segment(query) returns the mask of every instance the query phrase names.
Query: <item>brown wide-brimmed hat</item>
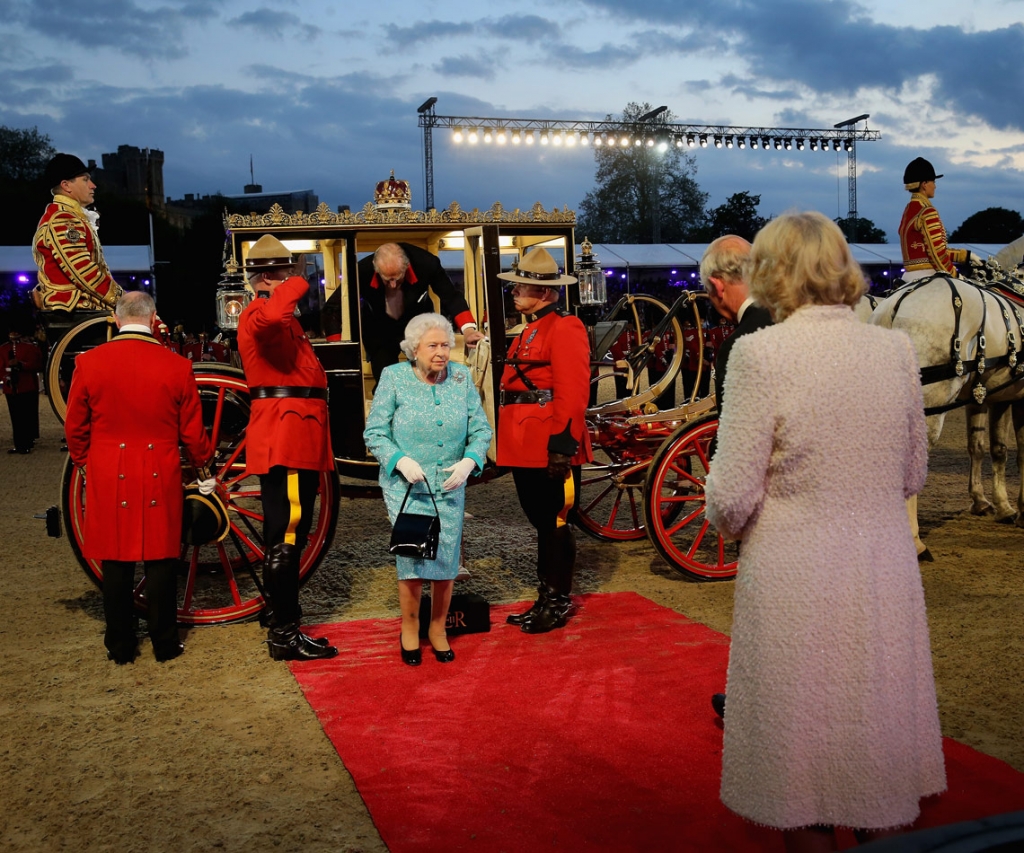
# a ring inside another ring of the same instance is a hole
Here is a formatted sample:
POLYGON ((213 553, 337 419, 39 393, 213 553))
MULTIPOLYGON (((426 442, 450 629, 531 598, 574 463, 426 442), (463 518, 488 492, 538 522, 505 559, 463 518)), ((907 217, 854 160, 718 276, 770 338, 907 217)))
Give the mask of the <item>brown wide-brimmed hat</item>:
POLYGON ((293 266, 294 260, 291 253, 283 243, 274 236, 268 234, 259 238, 249 250, 245 260, 244 267, 246 272, 264 272, 293 266))
POLYGON ((573 276, 560 274, 557 263, 548 251, 542 248, 536 248, 521 258, 518 263, 511 272, 498 274, 498 278, 513 282, 531 284, 536 286, 557 287, 567 284, 575 283, 578 279, 573 276))

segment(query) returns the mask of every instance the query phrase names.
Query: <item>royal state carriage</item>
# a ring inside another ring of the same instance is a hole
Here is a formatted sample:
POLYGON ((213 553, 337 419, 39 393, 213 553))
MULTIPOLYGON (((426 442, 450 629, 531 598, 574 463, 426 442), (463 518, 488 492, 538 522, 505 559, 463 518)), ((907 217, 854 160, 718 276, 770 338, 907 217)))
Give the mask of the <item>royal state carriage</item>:
MULTIPOLYGON (((375 384, 360 341, 360 289, 357 262, 387 242, 409 242, 437 254, 464 294, 488 339, 468 356, 489 419, 494 427, 501 413, 495 402, 509 341, 523 318, 509 315, 511 301, 497 276, 535 246, 547 248, 581 283, 567 287, 567 306, 581 316, 591 333, 594 393, 588 420, 597 459, 583 471, 579 524, 590 534, 609 541, 650 537, 669 563, 693 579, 720 580, 734 576, 736 554, 709 528, 703 512, 703 482, 708 468, 708 447, 717 430, 713 397, 696 398, 701 373, 709 368, 701 356, 692 388, 679 389, 683 334, 680 318, 692 313, 700 336, 699 294, 686 293, 671 307, 647 295, 624 295, 609 311, 604 305, 604 274, 586 242, 581 256, 574 255, 574 213, 568 210, 516 209, 463 210, 456 202, 443 210, 413 211, 408 203, 408 184, 392 179, 378 184, 377 198, 358 212, 333 212, 324 204, 312 213, 287 214, 277 205, 265 214, 227 215, 226 272, 217 289, 217 324, 228 341, 251 294, 241 274, 248 251, 259 237, 270 232, 304 260, 311 287, 300 318, 327 373, 335 470, 322 473, 312 529, 302 555, 300 578, 307 581, 330 547, 338 519, 339 497, 376 497, 378 468, 361 439, 375 384), (655 404, 678 391, 684 404, 662 410, 655 404), (627 341, 626 347, 612 354, 615 341, 627 341)), ((259 480, 245 472, 245 435, 251 400, 242 370, 221 361, 193 359, 205 422, 217 452, 210 469, 217 480, 216 498, 226 512, 226 523, 181 546, 186 578, 178 612, 181 623, 197 625, 237 621, 259 616, 265 607, 256 569, 264 558, 259 480)), ((62 421, 75 355, 110 338, 113 319, 96 313, 69 331, 52 350, 47 368, 48 390, 55 413, 62 421)), ((86 475, 68 460, 62 475, 61 504, 71 545, 84 571, 98 584, 102 583, 101 565, 82 556, 86 475)), ((470 484, 485 482, 499 475, 492 448, 486 468, 470 484)), ((183 462, 183 483, 195 481, 196 472, 183 462)), ((135 593, 141 607, 145 597, 144 580, 135 593)), ((459 338, 453 358, 466 357, 459 338)))

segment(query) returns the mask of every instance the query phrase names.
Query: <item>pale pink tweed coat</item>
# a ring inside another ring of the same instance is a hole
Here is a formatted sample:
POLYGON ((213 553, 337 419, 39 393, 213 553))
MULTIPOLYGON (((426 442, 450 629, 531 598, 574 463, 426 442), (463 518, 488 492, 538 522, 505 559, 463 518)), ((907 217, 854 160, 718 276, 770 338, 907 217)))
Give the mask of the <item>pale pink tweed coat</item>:
POLYGON ((922 489, 927 471, 927 439, 917 361, 907 336, 858 322, 846 306, 807 306, 777 325, 738 339, 730 357, 716 453, 707 481, 707 517, 726 537, 743 539, 737 577, 727 691, 721 799, 727 807, 749 820, 780 829, 820 824, 862 828, 884 828, 910 824, 919 814, 918 798, 945 790, 945 775, 922 583, 904 500, 922 489))

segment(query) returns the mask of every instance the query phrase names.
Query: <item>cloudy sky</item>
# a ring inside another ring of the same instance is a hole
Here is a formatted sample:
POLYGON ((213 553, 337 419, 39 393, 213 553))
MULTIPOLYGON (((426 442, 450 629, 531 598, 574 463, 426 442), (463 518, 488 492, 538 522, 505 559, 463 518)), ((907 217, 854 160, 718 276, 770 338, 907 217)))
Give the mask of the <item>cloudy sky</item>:
MULTIPOLYGON (((253 158, 256 181, 268 190, 313 188, 326 203, 361 208, 390 169, 413 183, 414 207, 423 207, 423 149, 416 107, 436 95, 438 115, 601 120, 632 102, 667 105, 678 122, 746 126, 825 127, 866 112, 882 139, 858 145, 858 210, 894 238, 905 197, 902 170, 913 156, 926 156, 945 174, 935 201, 950 231, 973 212, 996 205, 1024 212, 1024 0, 542 0, 336 3, 317 0, 94 0, 70 5, 62 0, 0 0, 0 125, 40 128, 62 150, 97 160, 122 144, 162 149, 166 194, 241 192, 253 158)), ((594 184, 593 153, 582 149, 454 147, 448 130, 434 130, 435 205, 530 207, 575 207, 594 184)), ((697 153, 697 180, 715 206, 739 190, 761 195, 762 215, 803 207, 847 215, 846 154, 707 149, 697 153)))

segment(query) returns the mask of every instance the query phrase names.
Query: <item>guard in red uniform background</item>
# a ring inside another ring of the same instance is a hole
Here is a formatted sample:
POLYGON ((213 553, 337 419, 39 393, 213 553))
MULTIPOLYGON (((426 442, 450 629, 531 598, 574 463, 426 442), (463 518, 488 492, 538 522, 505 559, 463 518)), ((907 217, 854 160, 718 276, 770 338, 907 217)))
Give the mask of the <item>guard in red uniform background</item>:
POLYGON ((98 235, 98 213, 88 208, 93 202, 96 188, 84 163, 74 155, 57 153, 46 166, 45 179, 54 196, 39 221, 33 242, 33 253, 38 269, 38 282, 35 293, 37 307, 44 310, 112 309, 123 291, 114 280, 104 259, 98 235))
POLYGON ((42 351, 31 339, 22 335, 22 330, 17 327, 17 320, 11 320, 16 325, 10 329, 8 342, 0 346, 0 379, 11 420, 14 446, 7 452, 11 454, 29 454, 38 436, 39 373, 43 365, 42 351))
POLYGON ((902 277, 907 282, 940 273, 954 277, 958 276, 956 263, 970 263, 970 250, 948 248, 946 232, 938 212, 931 201, 936 191, 936 182, 943 175, 936 175, 933 165, 925 159, 918 157, 906 167, 904 175, 904 188, 911 192, 911 199, 904 211, 899 228, 905 273, 902 277))
MULTIPOLYGON (((177 565, 181 550, 183 492, 179 442, 198 470, 207 465, 214 453, 203 424, 200 401, 190 362, 162 347, 152 333, 156 306, 148 294, 133 291, 118 301, 115 314, 119 332, 113 340, 77 356, 68 402, 65 430, 70 458, 86 472, 86 511, 82 551, 87 559, 102 560, 104 610, 106 622, 105 644, 111 659, 120 664, 132 663, 138 651, 133 616, 135 562, 144 561, 149 633, 158 662, 173 659, 185 650, 177 635, 177 565)), ((203 488, 212 488, 213 482, 205 479, 203 488)))
POLYGON ((516 283, 511 292, 517 310, 530 320, 510 346, 501 383, 497 452, 497 465, 511 468, 520 504, 537 533, 538 600, 525 613, 508 616, 507 621, 528 633, 542 633, 565 625, 569 613, 576 552, 574 531, 570 524, 579 497, 580 465, 593 459, 585 418, 591 377, 589 340, 584 325, 577 317, 558 312, 558 288, 577 279, 560 273, 553 257, 540 247, 526 254, 512 273, 499 274, 499 278, 516 283))
POLYGON ((271 610, 267 640, 270 656, 276 660, 333 658, 338 652, 322 638, 314 639, 300 632, 299 579, 300 558, 312 524, 321 471, 333 470, 334 462, 328 422, 326 374, 295 315, 296 306, 309 289, 308 281, 294 271, 304 269, 304 260, 295 261, 285 246, 271 235, 264 235, 250 249, 244 267, 256 297, 240 315, 237 342, 251 397, 251 413, 246 435, 246 472, 260 477, 266 551, 262 577, 271 610))

